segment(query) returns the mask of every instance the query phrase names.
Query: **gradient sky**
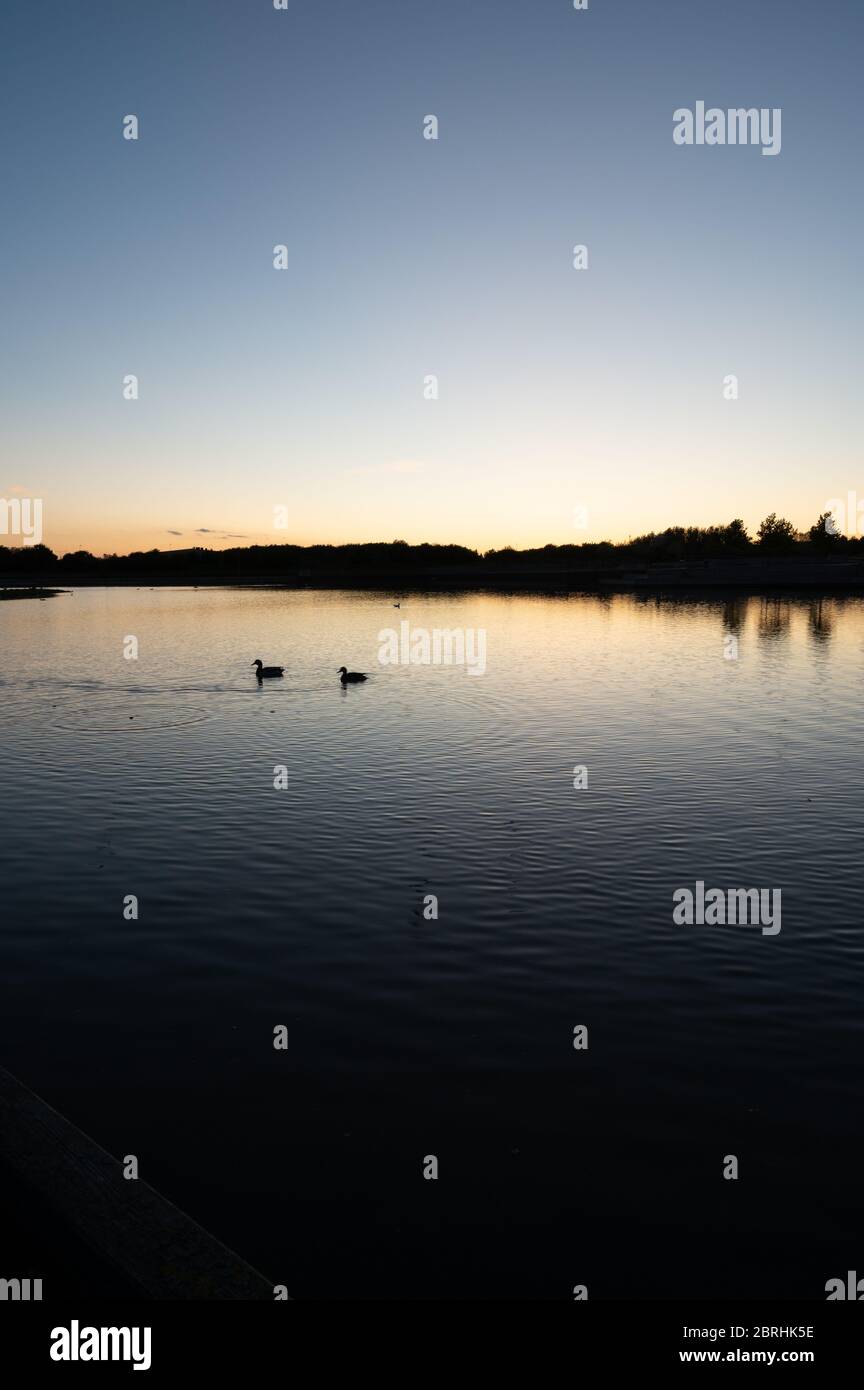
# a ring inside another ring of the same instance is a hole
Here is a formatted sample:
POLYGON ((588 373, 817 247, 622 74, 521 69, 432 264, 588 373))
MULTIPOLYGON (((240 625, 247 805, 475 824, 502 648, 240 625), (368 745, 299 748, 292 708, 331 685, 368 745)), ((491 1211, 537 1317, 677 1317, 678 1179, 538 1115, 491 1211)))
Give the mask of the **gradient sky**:
POLYGON ((592 0, 583 14, 564 0, 292 0, 284 13, 267 0, 6 0, 0 18, 2 166, 2 453, 0 491, 44 498, 45 541, 58 551, 353 540, 457 541, 481 548, 620 537, 678 522, 708 523, 741 515, 751 526, 774 508, 805 527, 832 497, 864 489, 861 461, 862 187, 862 0, 592 0), (708 105, 782 107, 782 153, 769 159, 756 148, 679 148, 672 142, 672 111, 704 99, 708 105), (588 244, 589 270, 572 269, 573 244, 588 244), (273 244, 288 244, 289 270, 273 270, 273 244), (140 400, 122 399, 125 374, 140 377, 140 400), (740 400, 723 400, 725 374, 739 375, 740 400), (138 142, 121 138, 127 112, 140 118, 138 142), (440 399, 423 399, 425 374, 439 375, 440 399), (438 142, 421 138, 427 113, 441 122, 438 142), (287 508, 287 530, 273 530, 275 506, 287 508), (574 526, 578 505, 588 508, 588 530, 574 526))

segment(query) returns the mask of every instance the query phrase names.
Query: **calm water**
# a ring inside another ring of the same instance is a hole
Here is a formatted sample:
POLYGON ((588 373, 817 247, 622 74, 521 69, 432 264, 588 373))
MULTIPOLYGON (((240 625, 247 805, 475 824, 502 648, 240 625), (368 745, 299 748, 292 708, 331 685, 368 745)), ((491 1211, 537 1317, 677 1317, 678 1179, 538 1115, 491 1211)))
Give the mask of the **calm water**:
POLYGON ((683 601, 613 597, 404 596, 400 612, 381 594, 94 589, 47 601, 0 604, 0 705, 3 874, 0 934, 0 1061, 116 1154, 137 1153, 142 1175, 296 1297, 566 1298, 578 1282, 594 1297, 824 1297, 825 1279, 862 1267, 862 840, 864 605, 856 599, 683 601), (781 888, 782 932, 672 925, 672 891, 700 879, 710 886, 781 888), (487 673, 473 678, 460 667, 378 666, 378 631, 403 619, 413 626, 486 629, 487 673), (258 687, 250 662, 284 662, 286 680, 258 687), (367 684, 343 690, 334 669, 342 665, 374 673, 367 684), (723 1181, 725 1154, 739 1156, 740 1180, 723 1181), (588 1025, 589 1051, 573 1051, 573 1028, 588 1025), (423 1157, 438 1156, 439 1181, 423 1181, 423 1157), (588 789, 573 790, 574 765, 588 766, 588 789), (289 1028, 287 1054, 271 1045, 278 1024, 289 1028), (123 920, 127 894, 139 897, 139 920, 123 920), (438 896, 439 920, 423 918, 425 895, 438 896), (139 660, 123 659, 125 637, 138 637, 139 660), (723 659, 726 635, 738 636, 738 660, 723 659), (273 789, 275 766, 287 767, 287 789, 273 789))

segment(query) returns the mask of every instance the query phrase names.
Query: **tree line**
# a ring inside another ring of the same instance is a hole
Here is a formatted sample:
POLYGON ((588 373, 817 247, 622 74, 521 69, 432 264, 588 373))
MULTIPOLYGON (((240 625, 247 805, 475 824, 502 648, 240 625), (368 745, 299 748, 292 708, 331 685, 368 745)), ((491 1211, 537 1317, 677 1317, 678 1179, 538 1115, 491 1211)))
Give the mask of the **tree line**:
POLYGON ((517 549, 507 546, 482 552, 459 545, 424 544, 410 545, 404 541, 334 545, 258 545, 217 550, 201 547, 96 556, 83 549, 58 556, 45 545, 0 547, 0 574, 60 579, 64 577, 120 579, 198 575, 223 578, 280 576, 303 581, 330 574, 350 580, 364 574, 428 572, 527 568, 537 564, 571 568, 607 568, 629 563, 658 563, 694 559, 792 555, 804 558, 864 553, 864 537, 846 537, 838 532, 829 513, 822 513, 806 532, 799 532, 790 521, 771 512, 752 537, 739 517, 726 524, 706 527, 674 526, 620 542, 600 541, 517 549))

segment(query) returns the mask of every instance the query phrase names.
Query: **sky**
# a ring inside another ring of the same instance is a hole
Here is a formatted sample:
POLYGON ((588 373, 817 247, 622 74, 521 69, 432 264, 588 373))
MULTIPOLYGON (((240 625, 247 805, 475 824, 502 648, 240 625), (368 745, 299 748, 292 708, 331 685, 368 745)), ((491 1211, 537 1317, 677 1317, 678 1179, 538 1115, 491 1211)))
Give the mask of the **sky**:
POLYGON ((271 0, 6 0, 0 11, 0 172, 4 197, 0 233, 0 495, 43 499, 43 540, 58 552, 407 539, 487 547, 620 539, 671 524, 709 524, 741 516, 752 528, 772 509, 806 528, 831 498, 864 491, 861 457, 861 84, 864 6, 856 0, 592 0, 584 12, 562 0, 294 0, 278 11, 271 0), (672 139, 674 110, 706 106, 782 109, 782 150, 769 158, 756 146, 678 146, 672 139), (139 139, 122 138, 126 115, 138 116, 139 139), (573 246, 588 247, 588 268, 574 269, 573 246), (423 139, 426 116, 438 117, 438 140, 423 139), (287 269, 274 269, 274 246, 287 246, 287 269), (128 375, 138 376, 138 399, 123 398, 128 375))

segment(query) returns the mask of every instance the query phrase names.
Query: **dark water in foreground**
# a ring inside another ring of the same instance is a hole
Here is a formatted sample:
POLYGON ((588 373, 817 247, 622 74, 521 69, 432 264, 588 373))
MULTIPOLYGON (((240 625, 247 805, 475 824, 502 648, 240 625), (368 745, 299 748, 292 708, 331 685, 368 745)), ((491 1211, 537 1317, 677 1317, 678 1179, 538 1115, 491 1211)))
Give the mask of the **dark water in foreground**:
POLYGON ((858 599, 694 601, 609 597, 405 596, 397 613, 380 594, 80 589, 73 597, 0 606, 0 775, 3 871, 0 934, 0 1062, 116 1154, 137 1154, 143 1176, 295 1297, 567 1298, 578 1283, 594 1298, 823 1297, 826 1279, 862 1268, 862 859, 864 749, 860 731, 864 606, 858 599), (378 667, 378 631, 402 621, 421 627, 486 629, 487 672, 474 678, 458 667, 378 667), (672 924, 672 891, 702 879, 708 886, 782 889, 782 931, 672 924), (285 681, 258 688, 250 661, 285 662, 285 681), (334 669, 343 664, 375 673, 365 685, 342 690, 334 669), (574 1026, 588 1025, 589 1050, 572 1049, 574 1026), (273 1050, 273 1028, 288 1026, 289 1051, 273 1050), (440 1179, 423 1180, 423 1156, 435 1154, 440 1179), (739 1157, 739 1181, 722 1179, 728 1154, 739 1157), (588 766, 588 789, 573 790, 574 765, 588 766), (425 895, 438 896, 439 920, 423 918, 425 895), (139 897, 139 920, 122 915, 128 894, 139 897), (123 659, 125 637, 138 637, 139 659, 123 659), (723 657, 728 634, 739 638, 738 660, 723 657), (287 768, 287 789, 273 789, 275 766, 287 768))

